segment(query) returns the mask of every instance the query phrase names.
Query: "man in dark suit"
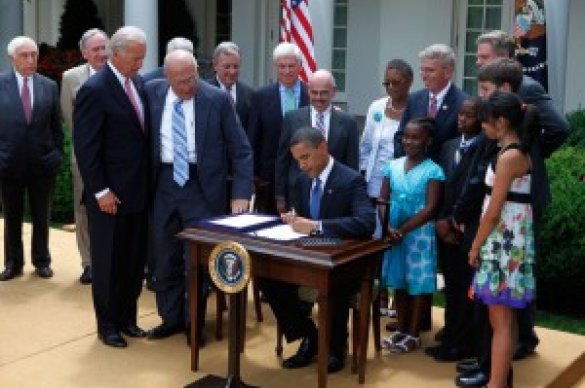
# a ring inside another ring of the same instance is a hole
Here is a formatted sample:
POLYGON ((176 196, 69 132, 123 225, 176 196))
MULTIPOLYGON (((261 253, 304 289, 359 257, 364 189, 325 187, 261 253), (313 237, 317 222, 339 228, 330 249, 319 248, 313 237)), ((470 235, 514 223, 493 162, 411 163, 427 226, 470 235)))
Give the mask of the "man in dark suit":
MULTIPOLYGON (((157 307, 163 322, 149 332, 149 339, 160 339, 185 330, 188 306, 185 299, 186 268, 187 258, 185 245, 174 236, 185 228, 194 227, 202 219, 225 214, 226 192, 226 181, 229 161, 233 177, 231 200, 231 212, 236 213, 247 211, 253 183, 253 158, 248 139, 238 120, 228 95, 216 88, 198 80, 197 63, 192 54, 185 50, 174 50, 165 57, 166 80, 151 81, 146 87, 150 121, 152 125, 152 144, 151 157, 153 169, 154 196, 153 225, 156 263, 154 270, 157 307)), ((204 311, 206 296, 199 299, 200 309, 204 311)), ((203 315, 198 327, 203 326, 203 315)))
POLYGON ((241 53, 239 48, 234 42, 221 42, 215 49, 213 55, 213 67, 216 75, 208 81, 212 85, 220 88, 228 93, 234 105, 243 128, 246 133, 248 127, 250 110, 251 98, 253 91, 251 87, 239 80, 241 61, 241 53))
POLYGON ((254 166, 257 186, 256 199, 258 210, 265 213, 276 214, 274 178, 277 152, 284 114, 289 111, 308 105, 308 96, 305 84, 298 78, 302 67, 302 55, 299 48, 291 43, 283 42, 276 47, 273 54, 274 67, 278 78, 277 82, 258 89, 252 94, 250 118, 248 128, 248 134, 254 153, 254 166))
POLYGON ((309 78, 308 87, 310 105, 285 113, 279 143, 276 161, 275 184, 276 205, 278 213, 284 213, 293 201, 293 185, 301 171, 297 163, 292 160, 289 143, 292 136, 297 129, 308 126, 321 130, 327 142, 329 153, 338 161, 356 170, 358 169, 359 141, 359 134, 355 119, 348 114, 333 107, 331 103, 336 93, 335 81, 331 73, 326 70, 318 70, 309 78))
MULTIPOLYGON (((166 54, 179 49, 188 51, 192 53, 194 52, 194 49, 192 41, 186 38, 182 37, 175 37, 167 42, 166 50, 166 54)), ((159 67, 146 73, 142 77, 143 83, 145 84, 150 81, 156 79, 164 79, 165 77, 163 65, 159 67)))
POLYGON ((7 49, 13 69, 0 75, 0 176, 0 190, 3 206, 5 230, 5 269, 0 275, 0 281, 8 280, 23 274, 24 258, 22 238, 22 228, 25 192, 28 197, 32 222, 32 235, 31 260, 37 275, 42 278, 51 278, 53 274, 48 246, 50 207, 55 180, 63 155, 63 136, 57 84, 53 81, 37 73, 38 46, 30 37, 20 36, 9 41, 7 49))
POLYGON ((400 126, 395 136, 395 157, 403 156, 404 152, 401 139, 405 126, 411 119, 423 117, 432 117, 436 120, 437 132, 432 145, 429 151, 429 155, 434 161, 438 160, 441 147, 444 142, 458 136, 457 125, 457 114, 461 104, 467 95, 452 83, 455 66, 455 54, 449 46, 442 44, 433 44, 419 53, 419 58, 421 62, 421 75, 425 88, 412 93, 408 98, 407 104, 401 120, 400 126))
MULTIPOLYGON (((329 155, 327 143, 321 131, 315 128, 304 127, 294 133, 290 141, 290 150, 303 173, 299 174, 294 189, 296 193, 291 204, 298 213, 282 213, 282 220, 291 225, 295 231, 307 234, 316 232, 328 236, 359 238, 369 238, 375 230, 375 211, 366 190, 366 184, 362 176, 356 171, 335 160, 329 155)), ((266 279, 259 279, 259 284, 265 295, 288 342, 298 339, 303 339, 296 354, 283 362, 283 368, 297 368, 309 365, 313 360, 317 352, 317 332, 314 322, 307 315, 298 297, 298 285, 266 279)), ((347 339, 348 305, 350 296, 358 290, 359 284, 346 284, 344 291, 339 291, 329 301, 331 308, 331 332, 328 370, 331 374, 344 368, 347 339)))
POLYGON ((142 286, 146 233, 146 208, 148 200, 147 122, 141 81, 136 76, 143 63, 146 51, 146 36, 142 30, 128 26, 121 28, 112 36, 109 47, 111 52, 108 64, 86 81, 77 94, 74 115, 74 148, 84 186, 83 199, 87 207, 93 272, 92 292, 97 321, 98 337, 105 345, 116 347, 126 347, 127 343, 120 333, 133 337, 143 337, 147 334, 137 326, 137 302, 142 286))
MULTIPOLYGON (((545 161, 562 143, 569 134, 570 130, 568 123, 556 110, 551 100, 538 83, 523 74, 521 65, 512 59, 500 57, 491 60, 481 67, 478 75, 479 93, 482 98, 487 98, 496 90, 515 92, 527 103, 531 104, 537 111, 541 131, 534 141, 529 152, 531 160, 531 201, 536 231, 541 216, 550 199, 550 191, 545 161)), ((465 233, 474 233, 478 222, 476 218, 485 194, 484 179, 487 166, 496 156, 499 149, 497 142, 480 135, 481 139, 465 188, 455 204, 452 220, 453 225, 465 225, 465 233)), ((476 331, 479 335, 477 355, 478 359, 476 363, 460 363, 457 368, 462 374, 456 377, 456 385, 461 386, 480 386, 486 384, 489 380, 491 365, 491 351, 492 333, 486 306, 477 303, 476 331)), ((534 305, 517 311, 518 329, 518 344, 515 350, 514 359, 521 359, 534 352, 538 342, 534 328, 534 305)))

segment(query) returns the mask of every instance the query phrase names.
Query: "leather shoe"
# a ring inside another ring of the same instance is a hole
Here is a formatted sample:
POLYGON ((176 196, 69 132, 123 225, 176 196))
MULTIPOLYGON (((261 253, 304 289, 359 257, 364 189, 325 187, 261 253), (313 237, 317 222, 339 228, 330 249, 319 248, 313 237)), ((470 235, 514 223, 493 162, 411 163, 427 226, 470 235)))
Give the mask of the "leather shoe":
MULTIPOLYGON (((283 361, 282 366, 287 369, 293 369, 307 366, 307 365, 311 364, 314 358, 317 353, 317 342, 315 336, 306 336, 302 341, 296 354, 289 358, 283 361)), ((329 361, 329 366, 331 363, 331 358, 329 361)), ((341 367, 342 369, 343 365, 342 363, 341 367)))
POLYGON ((131 324, 133 325, 128 325, 128 326, 121 329, 120 331, 127 336, 134 338, 143 338, 147 336, 147 332, 142 329, 135 324, 131 324))
POLYGON ((37 267, 35 270, 35 273, 41 278, 47 279, 52 277, 54 273, 50 266, 46 265, 46 266, 37 267))
POLYGON ((164 323, 148 331, 147 336, 149 340, 153 340, 166 338, 172 335, 182 332, 184 329, 183 327, 176 325, 176 326, 164 323))
POLYGON ((92 271, 91 266, 85 266, 79 280, 81 284, 87 285, 92 283, 92 271))
POLYGON ((456 364, 456 369, 458 373, 468 374, 475 373, 480 371, 480 367, 476 359, 467 359, 461 361, 456 364))
POLYGON ((23 272, 23 271, 22 267, 20 267, 16 268, 8 266, 10 267, 6 267, 2 273, 0 273, 0 281, 7 281, 19 276, 22 276, 23 272))
POLYGON ((98 332, 98 337, 105 345, 117 348, 122 348, 127 347, 127 343, 125 339, 120 335, 120 333, 113 331, 114 332, 102 333, 98 332))
POLYGON ((339 357, 333 354, 329 356, 328 363, 328 373, 335 373, 343 369, 345 365, 345 357, 339 357))
POLYGON ((452 346, 444 345, 437 345, 439 346, 429 347, 424 350, 426 354, 433 357, 436 361, 443 362, 452 362, 460 360, 465 358, 470 355, 465 353, 461 350, 452 346))
POLYGON ((513 357, 513 360, 518 361, 516 360, 521 360, 533 354, 534 354, 536 345, 532 345, 525 343, 519 342, 516 347, 513 357))
POLYGON ((480 371, 474 373, 468 374, 464 374, 457 376, 455 380, 455 384, 460 387, 482 387, 487 384, 489 379, 487 375, 480 371))

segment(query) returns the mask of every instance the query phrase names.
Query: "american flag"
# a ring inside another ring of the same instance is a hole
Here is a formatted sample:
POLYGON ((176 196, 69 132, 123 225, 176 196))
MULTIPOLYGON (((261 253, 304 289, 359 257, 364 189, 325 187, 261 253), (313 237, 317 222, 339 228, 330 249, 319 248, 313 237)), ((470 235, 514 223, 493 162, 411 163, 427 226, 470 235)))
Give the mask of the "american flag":
POLYGON ((296 44, 302 52, 303 58, 303 67, 300 75, 302 80, 307 82, 309 74, 312 74, 316 69, 316 65, 314 52, 312 27, 308 7, 308 0, 281 0, 282 16, 280 22, 280 42, 291 42, 296 44))

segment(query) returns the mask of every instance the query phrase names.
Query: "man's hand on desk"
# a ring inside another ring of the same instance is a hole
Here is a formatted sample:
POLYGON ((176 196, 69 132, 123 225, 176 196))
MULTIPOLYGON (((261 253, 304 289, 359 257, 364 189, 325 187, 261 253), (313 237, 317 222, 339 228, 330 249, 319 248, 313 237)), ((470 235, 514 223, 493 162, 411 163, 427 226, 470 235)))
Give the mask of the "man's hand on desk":
POLYGON ((246 199, 235 199, 231 200, 231 210, 232 214, 238 214, 246 212, 250 211, 249 210, 249 201, 246 199))
POLYGON ((291 226, 295 232, 306 234, 308 235, 317 230, 317 221, 297 216, 294 212, 287 212, 281 214, 281 218, 284 223, 291 225, 291 226))

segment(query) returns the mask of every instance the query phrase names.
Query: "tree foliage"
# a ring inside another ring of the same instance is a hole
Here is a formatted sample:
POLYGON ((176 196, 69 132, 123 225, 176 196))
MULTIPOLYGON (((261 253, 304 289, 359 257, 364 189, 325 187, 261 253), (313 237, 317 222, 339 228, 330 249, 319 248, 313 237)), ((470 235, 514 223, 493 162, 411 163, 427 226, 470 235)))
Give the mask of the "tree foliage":
POLYGON ((67 0, 65 4, 64 11, 61 17, 59 30, 60 36, 57 47, 62 50, 68 50, 79 49, 79 40, 84 32, 92 28, 97 28, 104 29, 103 23, 98 15, 98 10, 93 0, 67 0))

